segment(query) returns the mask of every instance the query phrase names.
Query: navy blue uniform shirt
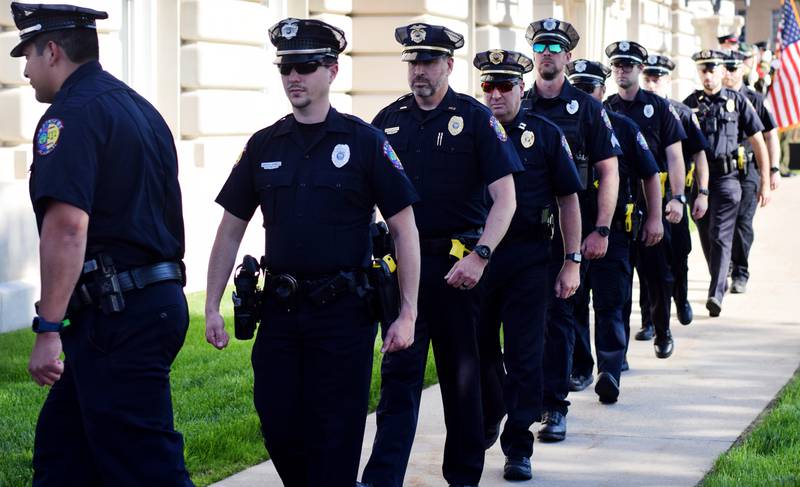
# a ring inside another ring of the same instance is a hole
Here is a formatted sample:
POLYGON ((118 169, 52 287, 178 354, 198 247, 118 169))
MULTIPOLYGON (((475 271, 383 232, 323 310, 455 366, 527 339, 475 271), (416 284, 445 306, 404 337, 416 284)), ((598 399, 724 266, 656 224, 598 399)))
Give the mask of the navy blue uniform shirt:
POLYGON ((676 100, 668 99, 668 101, 675 109, 679 116, 681 124, 687 136, 687 137, 682 143, 682 150, 687 173, 691 167, 692 161, 692 157, 697 153, 708 149, 709 145, 708 141, 702 131, 698 120, 696 116, 688 106, 676 100))
POLYGON ((407 94, 380 111, 372 123, 383 130, 402 161, 408 175, 422 198, 414 205, 415 218, 421 238, 448 237, 461 232, 483 227, 490 208, 486 197, 488 185, 505 176, 523 170, 515 150, 502 126, 492 115, 489 109, 471 97, 457 93, 450 88, 441 102, 434 110, 424 111, 419 108, 412 94, 407 94))
POLYGON ((745 96, 734 90, 723 87, 719 92, 713 95, 708 95, 702 90, 696 90, 683 101, 697 116, 709 143, 709 149, 706 154, 710 163, 722 158, 735 156, 740 142, 745 137, 749 137, 764 129, 764 125, 760 121, 752 105, 745 96), (708 131, 704 121, 709 118, 717 118, 717 131, 708 131))
POLYGON ((611 111, 607 113, 615 133, 620 143, 623 154, 618 157, 618 163, 620 183, 615 218, 624 216, 625 207, 638 193, 639 182, 650 177, 658 172, 658 165, 646 141, 637 124, 631 119, 621 114, 611 111))
MULTIPOLYGON (((764 102, 764 96, 760 93, 743 84, 739 91, 742 94, 746 96, 753 106, 759 118, 764 126, 763 132, 767 132, 777 127, 777 123, 772 113, 767 108, 764 102)), ((740 139, 744 139, 744 144, 746 151, 750 154, 754 153, 753 152, 752 146, 749 141, 744 138, 740 131, 740 139)))
POLYGON ((517 206, 514 216, 504 240, 509 240, 526 235, 529 231, 531 225, 540 225, 543 208, 554 208, 556 197, 576 193, 581 190, 581 183, 565 137, 559 127, 543 117, 523 108, 519 112, 512 123, 505 125, 506 130, 518 153, 525 170, 514 175, 517 206))
POLYGON ((164 120, 152 105, 122 82, 103 70, 99 62, 93 61, 82 65, 67 78, 50 106, 40 120, 33 144, 33 162, 31 167, 30 194, 40 231, 48 201, 60 201, 81 209, 90 215, 87 239, 87 256, 101 251, 111 256, 118 270, 132 268, 164 261, 179 261, 184 255, 184 231, 176 152, 172 135, 164 120))
POLYGON ((251 138, 215 201, 239 219, 250 221, 257 207, 261 207, 266 232, 265 253, 268 269, 273 273, 288 273, 302 277, 366 267, 372 258, 369 226, 376 203, 384 218, 388 218, 415 202, 418 198, 391 146, 378 130, 354 116, 341 114, 331 107, 322 128, 308 132, 317 136, 306 140, 293 114, 286 116, 271 126, 258 131, 251 138))
POLYGON ((666 155, 666 147, 686 139, 686 135, 680 123, 679 116, 666 99, 640 88, 632 101, 623 100, 618 94, 611 95, 605 102, 605 106, 611 110, 627 116, 636 122, 647 141, 649 147, 656 159, 662 172, 668 172, 668 163, 666 155))

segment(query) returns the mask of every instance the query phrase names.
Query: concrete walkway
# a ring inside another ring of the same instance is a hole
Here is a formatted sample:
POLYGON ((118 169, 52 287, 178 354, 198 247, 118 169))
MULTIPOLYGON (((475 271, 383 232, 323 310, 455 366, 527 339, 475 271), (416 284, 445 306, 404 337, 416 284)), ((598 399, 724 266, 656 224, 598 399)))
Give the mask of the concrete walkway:
MULTIPOLYGON (((704 307, 708 277, 698 240, 690 259, 690 298, 695 311, 695 321, 686 328, 673 319, 676 351, 668 360, 656 360, 651 342, 632 342, 629 353, 630 371, 622 375, 620 402, 609 407, 599 403, 592 388, 570 395, 571 405, 566 441, 554 444, 535 443, 533 481, 513 485, 552 486, 694 486, 775 396, 800 365, 800 254, 800 178, 784 179, 771 205, 758 211, 756 219, 756 241, 751 256, 751 279, 745 295, 727 295, 720 318, 710 319, 704 307)), ((439 387, 424 390, 419 424, 405 486, 446 486, 440 472, 445 432, 439 387)), ((221 487, 278 486, 282 485, 270 461, 213 485, 221 487)), ((486 487, 512 485, 502 479, 503 455, 498 444, 488 451, 481 486, 486 487)), ((368 457, 375 430, 375 417, 369 416, 362 458, 362 468, 368 457)), ((632 317, 633 328, 639 328, 639 315, 632 317)))

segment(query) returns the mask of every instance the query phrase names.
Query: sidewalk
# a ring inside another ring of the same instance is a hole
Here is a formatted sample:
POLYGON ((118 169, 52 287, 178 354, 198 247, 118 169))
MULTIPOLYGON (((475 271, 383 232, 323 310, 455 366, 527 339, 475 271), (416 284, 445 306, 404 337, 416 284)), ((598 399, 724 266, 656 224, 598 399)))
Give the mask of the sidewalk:
MULTIPOLYGON (((720 318, 710 319, 704 307, 708 278, 697 235, 690 259, 690 297, 696 316, 691 326, 682 327, 673 316, 673 333, 676 345, 674 355, 666 360, 656 360, 651 342, 632 341, 629 353, 630 371, 622 374, 620 402, 607 407, 599 403, 592 387, 571 396, 567 441, 554 444, 535 443, 533 481, 509 483, 502 479, 503 455, 498 444, 488 451, 481 487, 520 485, 559 487, 574 486, 694 486, 773 398, 800 365, 800 278, 800 259, 796 244, 800 239, 800 178, 784 179, 771 205, 757 212, 755 224, 756 240, 750 258, 751 278, 745 295, 727 295, 720 318)), ((418 429, 405 484, 410 487, 446 486, 440 472, 445 431, 439 387, 424 390, 418 429)), ((271 462, 263 463, 213 485, 219 487, 282 486, 271 462)), ((375 416, 368 417, 361 468, 369 455, 375 429, 375 416)), ((641 322, 636 311, 631 320, 634 333, 641 322)))

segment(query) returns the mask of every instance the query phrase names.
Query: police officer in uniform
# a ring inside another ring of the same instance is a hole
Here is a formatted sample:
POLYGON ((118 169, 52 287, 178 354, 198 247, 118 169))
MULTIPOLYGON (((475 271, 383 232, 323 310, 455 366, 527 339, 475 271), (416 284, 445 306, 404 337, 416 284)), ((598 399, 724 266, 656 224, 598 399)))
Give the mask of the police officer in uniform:
POLYGON ((646 292, 649 303, 649 309, 655 329, 654 350, 658 358, 666 359, 672 354, 674 347, 670 326, 671 299, 674 280, 671 271, 671 228, 665 223, 676 224, 682 219, 686 198, 684 194, 685 174, 681 142, 686 136, 676 111, 664 98, 639 88, 639 78, 644 62, 648 55, 646 49, 637 43, 624 40, 607 45, 605 52, 609 59, 619 91, 606 100, 605 105, 609 109, 626 115, 637 123, 658 163, 663 183, 662 192, 664 199, 664 238, 657 244, 648 246, 639 241, 636 247, 636 263, 642 281, 641 292, 646 292))
POLYGON ((477 332, 477 322, 485 269, 508 227, 516 206, 512 173, 522 170, 522 165, 503 127, 487 108, 469 96, 456 93, 449 87, 448 78, 452 71, 454 50, 463 46, 463 36, 442 26, 415 23, 395 29, 395 39, 404 46, 401 60, 408 63, 408 82, 412 91, 381 110, 372 123, 382 129, 403 161, 407 172, 422 198, 414 207, 422 255, 420 304, 414 345, 400 353, 383 355, 381 396, 377 411, 377 432, 371 456, 363 474, 362 482, 378 487, 402 486, 415 431, 428 349, 431 341, 441 388, 447 434, 444 450, 443 475, 450 485, 477 485, 481 476, 484 458, 484 445, 477 332))
MULTIPOLYGON (((746 169, 740 172, 740 180, 742 188, 742 195, 734 233, 731 257, 731 293, 744 293, 749 277, 748 259, 754 236, 752 223, 757 206, 757 197, 760 180, 758 169, 756 165, 752 146, 747 140, 742 144, 746 169)), ((741 51, 731 51, 723 61, 726 70, 723 81, 726 87, 737 91, 746 96, 753 106, 764 127, 763 135, 769 155, 770 167, 770 189, 775 190, 779 184, 780 144, 776 120, 765 104, 763 95, 744 84, 744 63, 747 58, 752 57, 752 51, 748 49, 741 51)))
MULTIPOLYGON (((648 245, 655 245, 663 235, 660 182, 657 163, 637 125, 630 119, 616 112, 606 112, 622 150, 618 160, 620 183, 607 251, 604 257, 589 262, 584 282, 577 298, 576 315, 578 326, 571 380, 577 389, 590 381, 594 362, 592 358, 589 325, 589 296, 591 291, 593 308, 595 312, 595 341, 598 359, 598 378, 594 389, 603 404, 616 403, 620 392, 620 379, 627 346, 624 313, 631 296, 632 268, 630 261, 630 243, 633 238, 638 219, 635 213, 635 198, 638 194, 637 188, 643 185, 646 208, 652 208, 642 229, 641 239, 648 245)), ((566 70, 568 78, 574 87, 587 93, 600 103, 605 94, 605 82, 612 70, 598 62, 580 59, 567 64, 566 70)))
MULTIPOLYGON (((582 183, 582 190, 579 195, 583 238, 580 255, 564 252, 564 244, 557 233, 553 240, 550 268, 551 281, 555 279, 563 265, 562 254, 572 261, 603 258, 609 244, 610 227, 617 199, 619 178, 616 158, 621 152, 610 123, 601 104, 582 91, 575 89, 566 78, 564 70, 579 39, 579 35, 571 24, 550 17, 531 23, 525 37, 532 46, 538 76, 524 103, 530 110, 547 118, 561 128, 566 137, 582 183), (600 180, 596 189, 591 185, 594 179, 600 180)), ((570 402, 566 400, 569 391, 573 345, 576 326, 574 313, 575 297, 564 299, 551 295, 545 334, 543 415, 538 437, 544 441, 562 441, 566 435, 566 416, 570 402)))
POLYGON ((737 160, 740 137, 745 137, 752 143, 762 182, 757 196, 762 207, 770 201, 769 169, 768 154, 761 132, 764 128, 751 103, 741 93, 723 86, 723 62, 727 54, 717 50, 703 50, 693 55, 704 88, 689 95, 683 102, 696 113, 710 146, 706 156, 709 162, 709 210, 705 217, 697 222, 711 277, 706 307, 712 317, 719 316, 725 291, 732 244, 742 193, 737 160))
POLYGON ((577 253, 580 249, 581 223, 577 192, 581 190, 581 184, 565 138, 556 125, 529 111, 520 109, 525 87, 522 76, 533 69, 533 61, 517 51, 491 50, 476 54, 472 64, 480 70, 484 101, 504 127, 526 170, 514 175, 517 209, 507 233, 495 252, 487 276, 487 294, 482 307, 479 328, 481 335, 480 341, 484 422, 489 444, 496 440, 502 415, 509 414, 500 441, 505 455, 504 478, 508 480, 526 480, 532 478, 530 458, 533 452, 533 434, 528 430, 541 416, 542 386, 542 362, 547 296, 553 294, 562 299, 570 297, 580 284, 579 264, 561 257, 562 265, 553 290, 549 285, 548 266, 556 203, 558 205, 559 225, 566 253, 577 253), (501 352, 499 329, 502 322, 505 346, 501 352))
POLYGON ((189 321, 183 290, 184 232, 176 152, 171 131, 156 109, 125 84, 103 70, 98 60, 97 19, 107 19, 108 13, 69 5, 36 5, 11 2, 12 14, 21 37, 10 56, 26 58, 25 71, 39 101, 50 105, 38 123, 33 148, 30 183, 30 195, 40 235, 41 297, 32 329, 37 333, 28 368, 36 384, 52 386, 38 418, 33 449, 33 486, 143 485, 192 486, 184 465, 182 436, 174 430, 169 378, 170 366, 183 344, 189 321))
MULTIPOLYGON (((692 208, 691 217, 696 220, 703 217, 708 207, 708 165, 705 155, 708 143, 700 128, 699 122, 691 110, 681 102, 666 97, 671 85, 671 72, 676 66, 668 57, 661 55, 649 54, 644 62, 642 85, 645 89, 664 97, 677 112, 687 137, 682 143, 683 156, 686 167, 686 192, 691 195, 692 208), (693 191, 695 179, 698 187, 693 191)), ((679 223, 671 226, 672 238, 672 269, 674 277, 673 296, 679 321, 683 325, 689 325, 693 319, 693 311, 688 300, 688 255, 692 250, 688 211, 679 223)), ((647 306, 642 306, 642 314, 646 313, 647 306)), ((643 319, 643 323, 652 323, 651 321, 643 319)))
POLYGON ((394 236, 402 300, 399 317, 387 330, 384 350, 391 354, 408 346, 413 339, 419 265, 418 240, 411 206, 418 198, 397 156, 383 134, 365 122, 330 107, 329 88, 338 73, 337 56, 347 46, 343 31, 322 21, 288 18, 269 28, 270 41, 277 47, 277 63, 292 113, 252 136, 216 200, 225 209, 209 263, 206 309, 206 338, 215 348, 224 348, 229 340, 218 306, 230 274, 241 238, 256 208, 260 206, 266 232, 265 259, 266 284, 261 313, 262 321, 252 351, 255 407, 259 415, 266 447, 285 486, 353 486, 356 481, 367 411, 376 321, 370 310, 365 272, 371 261, 370 224, 374 206, 378 206, 394 236), (329 289, 341 290, 331 295, 329 289))

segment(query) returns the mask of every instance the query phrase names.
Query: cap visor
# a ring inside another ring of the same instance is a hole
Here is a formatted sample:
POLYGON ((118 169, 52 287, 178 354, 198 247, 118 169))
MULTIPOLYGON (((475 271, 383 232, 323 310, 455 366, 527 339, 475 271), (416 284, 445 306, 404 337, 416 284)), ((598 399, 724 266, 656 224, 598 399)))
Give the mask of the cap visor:
POLYGON ((406 51, 401 54, 401 61, 406 62, 417 62, 428 61, 449 55, 450 54, 440 51, 416 50, 412 51, 406 51))
POLYGON ((10 56, 16 58, 21 57, 25 54, 23 52, 26 44, 31 40, 29 39, 22 41, 13 48, 10 52, 10 56))
POLYGON ((489 82, 512 81, 517 81, 522 78, 521 74, 518 75, 492 73, 490 74, 483 74, 480 78, 481 82, 489 82))
POLYGON ((272 62, 277 65, 294 64, 299 64, 316 61, 317 62, 321 62, 325 59, 334 60, 337 58, 322 54, 293 54, 289 55, 279 56, 272 62))

